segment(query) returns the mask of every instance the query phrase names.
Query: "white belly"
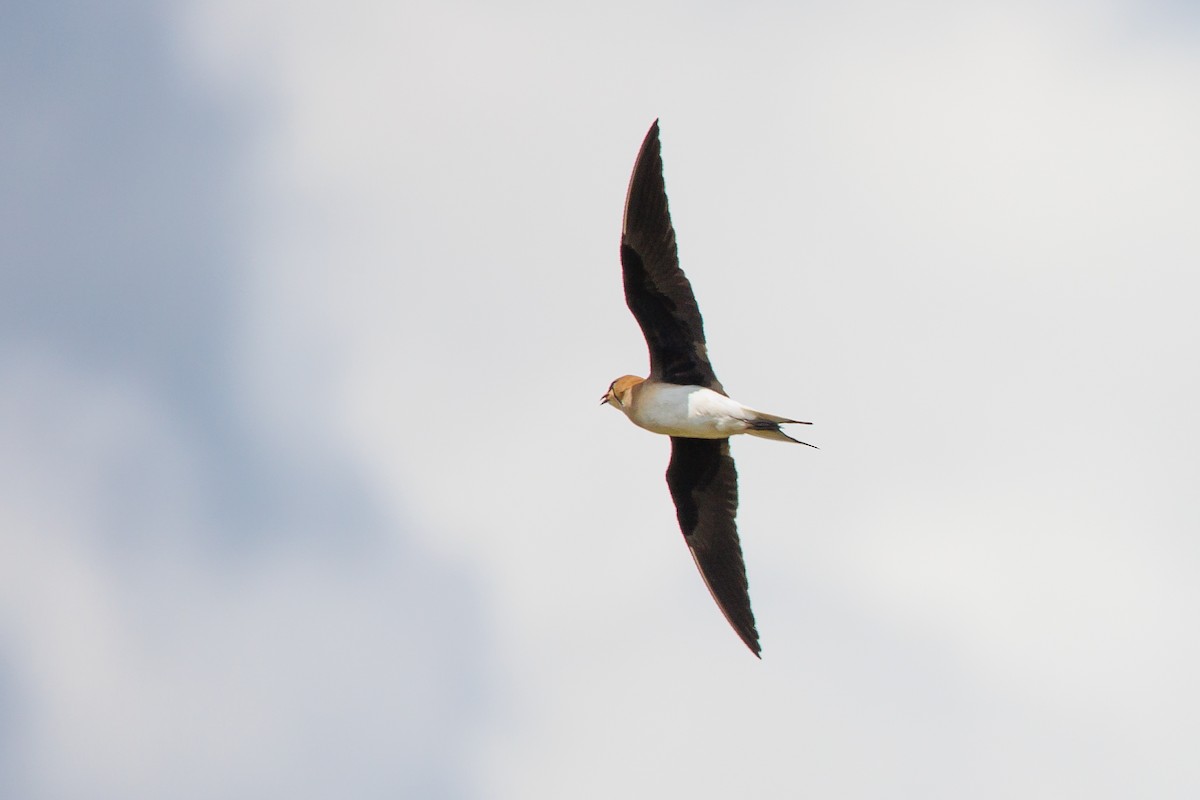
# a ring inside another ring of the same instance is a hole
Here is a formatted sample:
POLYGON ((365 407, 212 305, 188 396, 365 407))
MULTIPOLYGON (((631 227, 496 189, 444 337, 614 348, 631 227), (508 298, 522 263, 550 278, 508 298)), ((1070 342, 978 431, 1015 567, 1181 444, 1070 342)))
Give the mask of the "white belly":
POLYGON ((633 408, 627 411, 629 417, 636 425, 656 433, 681 437, 715 439, 728 437, 746 431, 747 410, 740 403, 709 389, 697 386, 682 386, 667 384, 652 384, 640 388, 633 408))

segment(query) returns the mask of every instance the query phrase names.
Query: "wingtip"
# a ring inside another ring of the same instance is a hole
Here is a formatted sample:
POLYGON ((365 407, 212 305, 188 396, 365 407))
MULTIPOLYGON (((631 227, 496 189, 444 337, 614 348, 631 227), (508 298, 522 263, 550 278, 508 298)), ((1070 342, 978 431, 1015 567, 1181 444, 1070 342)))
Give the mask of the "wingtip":
POLYGON ((643 139, 643 148, 645 148, 649 143, 658 141, 660 138, 660 132, 659 119, 656 117, 643 139))
POLYGON ((708 573, 701 562, 700 557, 695 548, 689 544, 689 551, 692 556, 702 580, 722 614, 735 633, 757 658, 761 659, 761 647, 759 641, 759 636, 753 614, 749 606, 749 598, 747 592, 745 615, 735 615, 722 595, 716 591, 708 573))
POLYGON ((631 216, 636 216, 633 206, 649 204, 653 208, 658 201, 662 206, 658 210, 665 219, 666 228, 670 227, 669 214, 666 210, 665 189, 662 176, 661 147, 657 118, 644 137, 634 164, 627 189, 622 224, 622 242, 630 228, 631 216), (648 195, 639 204, 634 201, 640 195, 648 195))
POLYGON ((741 625, 733 625, 735 631, 756 658, 761 659, 761 646, 756 624, 752 620, 748 628, 741 625))

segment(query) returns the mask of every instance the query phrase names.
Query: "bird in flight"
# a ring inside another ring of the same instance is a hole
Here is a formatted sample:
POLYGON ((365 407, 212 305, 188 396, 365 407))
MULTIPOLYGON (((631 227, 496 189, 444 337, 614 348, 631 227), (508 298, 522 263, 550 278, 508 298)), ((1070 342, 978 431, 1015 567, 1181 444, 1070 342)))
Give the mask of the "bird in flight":
POLYGON ((675 233, 671 222, 663 177, 659 127, 657 119, 644 138, 628 187, 620 249, 626 302, 644 334, 650 357, 650 377, 626 375, 614 380, 601 400, 623 412, 636 426, 671 437, 672 450, 666 478, 682 533, 706 586, 732 627, 755 655, 761 658, 761 649, 749 598, 747 578, 735 520, 738 502, 737 477, 728 438, 743 433, 768 439, 805 444, 785 434, 780 425, 807 423, 750 409, 726 394, 708 359, 702 320, 690 283, 679 266, 675 233))

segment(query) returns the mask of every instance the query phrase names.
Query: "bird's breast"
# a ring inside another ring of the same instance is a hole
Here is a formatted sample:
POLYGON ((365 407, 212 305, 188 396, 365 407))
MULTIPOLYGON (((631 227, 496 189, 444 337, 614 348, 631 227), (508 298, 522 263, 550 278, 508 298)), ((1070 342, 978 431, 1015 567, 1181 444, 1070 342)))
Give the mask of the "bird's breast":
POLYGON ((635 390, 634 400, 627 412, 631 420, 640 427, 660 434, 691 438, 725 438, 747 429, 745 410, 739 403, 719 393, 700 386, 645 382, 635 390))

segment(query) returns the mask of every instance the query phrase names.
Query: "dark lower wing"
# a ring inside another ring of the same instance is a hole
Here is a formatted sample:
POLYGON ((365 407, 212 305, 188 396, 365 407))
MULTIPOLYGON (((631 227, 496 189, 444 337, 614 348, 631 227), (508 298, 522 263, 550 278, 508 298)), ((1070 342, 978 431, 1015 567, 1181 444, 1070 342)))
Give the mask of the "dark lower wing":
POLYGON ((710 440, 672 437, 672 454, 667 473, 667 482, 676 507, 678 520, 683 534, 706 585, 727 619, 744 642, 756 655, 760 654, 759 639, 751 609, 744 563, 735 521, 738 500, 736 471, 727 439, 710 440))
POLYGON ((628 188, 622 236, 621 256, 627 304, 642 329, 650 353, 652 377, 670 383, 702 386, 723 392, 707 356, 702 320, 690 283, 679 266, 675 235, 670 216, 662 171, 661 145, 657 120, 644 138, 628 188))

